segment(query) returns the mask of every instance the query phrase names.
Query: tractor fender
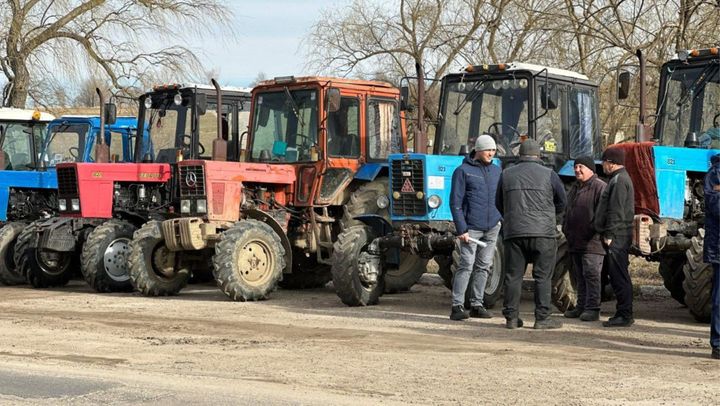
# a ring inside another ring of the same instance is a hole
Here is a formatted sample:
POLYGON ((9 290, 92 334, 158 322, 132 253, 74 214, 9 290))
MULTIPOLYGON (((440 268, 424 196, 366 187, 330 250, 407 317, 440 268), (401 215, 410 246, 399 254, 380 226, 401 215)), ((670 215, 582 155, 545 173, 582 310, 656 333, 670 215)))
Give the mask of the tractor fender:
POLYGON ((103 221, 99 219, 89 219, 66 217, 53 217, 37 223, 37 231, 39 235, 38 242, 38 248, 46 250, 62 252, 70 252, 76 250, 76 245, 83 240, 85 236, 82 231, 88 226, 93 227, 100 225, 103 221))
POLYGON ((371 228, 376 236, 380 237, 388 235, 393 233, 392 225, 388 221, 388 220, 381 216, 376 214, 367 214, 354 217, 354 219, 359 221, 365 224, 371 228))
POLYGON ((383 171, 387 172, 387 168, 389 167, 388 163, 377 163, 373 162, 363 164, 357 172, 353 176, 354 180, 371 181, 375 180, 383 171))
POLYGON ((285 250, 285 260, 286 266, 282 273, 291 273, 293 265, 292 258, 292 248, 285 229, 276 219, 266 212, 254 209, 250 209, 241 211, 245 217, 263 222, 269 225, 276 233, 279 237, 282 245, 285 250))

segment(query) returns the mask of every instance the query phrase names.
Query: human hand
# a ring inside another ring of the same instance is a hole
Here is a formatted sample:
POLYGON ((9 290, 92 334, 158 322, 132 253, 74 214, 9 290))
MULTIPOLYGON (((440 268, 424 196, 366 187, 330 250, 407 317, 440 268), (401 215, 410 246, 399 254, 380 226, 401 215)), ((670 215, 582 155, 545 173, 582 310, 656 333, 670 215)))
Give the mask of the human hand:
POLYGON ((604 238, 603 241, 606 247, 609 247, 611 245, 612 239, 604 238))
POLYGON ((465 233, 458 236, 459 240, 465 243, 469 243, 469 239, 470 237, 468 232, 465 233))

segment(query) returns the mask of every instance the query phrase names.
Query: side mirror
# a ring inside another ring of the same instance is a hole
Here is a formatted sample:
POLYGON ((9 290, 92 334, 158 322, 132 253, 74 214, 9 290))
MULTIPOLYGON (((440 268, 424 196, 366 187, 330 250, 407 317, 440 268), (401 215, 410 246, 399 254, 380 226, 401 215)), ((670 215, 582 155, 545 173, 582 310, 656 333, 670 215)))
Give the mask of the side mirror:
POLYGON ((617 96, 618 100, 624 100, 628 98, 630 90, 630 86, 631 74, 629 71, 623 71, 618 74, 617 81, 617 96))
POLYGON ((107 103, 106 102, 104 111, 105 117, 105 124, 107 125, 111 125, 116 123, 117 115, 117 106, 113 103, 107 103))
POLYGON ((340 108, 341 103, 341 99, 340 90, 336 88, 332 88, 327 89, 326 94, 326 102, 327 108, 329 113, 337 112, 340 108))
POLYGON ((196 94, 196 107, 198 115, 202 115, 206 114, 207 108, 207 96, 204 94, 196 94))
POLYGON ((557 86, 543 85, 541 88, 541 107, 545 110, 553 110, 558 108, 559 100, 559 92, 557 86))
POLYGON ((409 87, 407 86, 402 86, 400 89, 400 107, 401 111, 406 111, 410 109, 409 100, 409 87))

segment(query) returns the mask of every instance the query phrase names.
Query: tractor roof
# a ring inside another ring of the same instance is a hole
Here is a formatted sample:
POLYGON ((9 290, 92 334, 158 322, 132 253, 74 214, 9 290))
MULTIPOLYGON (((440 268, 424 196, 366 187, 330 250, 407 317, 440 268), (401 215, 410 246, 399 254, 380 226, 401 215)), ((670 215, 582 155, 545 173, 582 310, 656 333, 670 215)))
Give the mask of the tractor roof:
POLYGON ((507 69, 508 71, 519 70, 525 70, 530 71, 537 74, 547 69, 549 75, 561 76, 578 79, 585 80, 590 80, 586 75, 572 71, 563 69, 532 64, 515 62, 513 62, 508 65, 507 69))
POLYGON ((51 114, 45 112, 41 112, 37 110, 24 109, 12 108, 0 108, 0 121, 31 121, 48 122, 56 118, 51 114))
MULTIPOLYGON (((153 86, 151 91, 155 92, 169 90, 199 90, 210 91, 214 92, 215 90, 214 86, 206 84, 182 84, 175 83, 171 84, 167 84, 157 85, 153 86)), ((221 86, 221 90, 228 92, 234 92, 246 94, 250 98, 252 88, 247 88, 231 86, 221 86)))
POLYGON ((386 88, 390 89, 395 87, 387 82, 356 79, 334 77, 312 76, 295 77, 293 76, 285 76, 283 77, 277 77, 273 79, 262 81, 258 84, 258 87, 265 86, 271 86, 283 84, 292 84, 313 83, 358 86, 369 86, 386 88))

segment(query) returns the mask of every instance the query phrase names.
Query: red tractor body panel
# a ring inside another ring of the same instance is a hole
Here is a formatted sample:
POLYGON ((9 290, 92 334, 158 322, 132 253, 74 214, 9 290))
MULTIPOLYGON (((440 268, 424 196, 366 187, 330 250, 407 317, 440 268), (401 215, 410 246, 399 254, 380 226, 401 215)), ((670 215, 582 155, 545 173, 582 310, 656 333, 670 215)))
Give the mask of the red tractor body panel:
POLYGON ((114 185, 117 182, 150 183, 167 183, 171 177, 172 171, 169 164, 155 163, 64 163, 58 165, 59 198, 79 198, 81 211, 61 213, 62 217, 107 218, 112 218, 113 211, 114 185), (64 174, 69 170, 74 169, 76 176, 76 194, 73 196, 64 191, 73 189, 71 185, 64 187, 59 184, 63 181, 64 174))

